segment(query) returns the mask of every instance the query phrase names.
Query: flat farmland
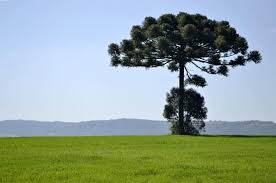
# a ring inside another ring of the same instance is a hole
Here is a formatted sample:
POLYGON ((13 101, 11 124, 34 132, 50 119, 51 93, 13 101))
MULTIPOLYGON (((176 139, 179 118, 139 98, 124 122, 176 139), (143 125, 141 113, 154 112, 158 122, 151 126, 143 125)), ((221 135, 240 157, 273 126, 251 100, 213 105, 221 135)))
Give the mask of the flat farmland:
POLYGON ((0 182, 11 183, 15 182, 22 183, 50 183, 57 182, 61 183, 100 182, 152 182, 157 183, 164 182, 194 182, 198 183, 203 182, 265 182, 276 183, 276 137, 260 137, 246 136, 242 137, 234 136, 111 136, 109 137, 40 137, 18 138, 0 138, 0 182))

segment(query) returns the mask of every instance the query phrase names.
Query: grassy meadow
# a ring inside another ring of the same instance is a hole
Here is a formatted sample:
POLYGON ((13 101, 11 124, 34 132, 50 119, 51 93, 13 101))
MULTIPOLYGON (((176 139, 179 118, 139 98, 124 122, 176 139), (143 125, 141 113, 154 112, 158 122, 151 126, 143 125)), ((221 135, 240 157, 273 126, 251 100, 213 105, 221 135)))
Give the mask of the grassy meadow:
POLYGON ((52 183, 56 182, 61 183, 86 183, 93 182, 97 183, 114 182, 122 183, 129 182, 152 182, 156 183, 169 182, 193 182, 197 183, 206 182, 265 182, 276 183, 276 137, 260 137, 200 136, 196 137, 186 136, 120 136, 115 137, 41 137, 19 138, 0 138, 0 182, 11 183, 15 182, 22 183, 52 183))

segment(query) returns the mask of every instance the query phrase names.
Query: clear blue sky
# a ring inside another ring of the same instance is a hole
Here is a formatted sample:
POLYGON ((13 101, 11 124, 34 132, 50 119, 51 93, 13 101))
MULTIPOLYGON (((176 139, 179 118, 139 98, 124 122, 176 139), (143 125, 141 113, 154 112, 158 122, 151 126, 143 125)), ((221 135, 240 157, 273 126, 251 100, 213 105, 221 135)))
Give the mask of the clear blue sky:
POLYGON ((172 73, 165 69, 157 68, 148 70, 140 69, 110 68, 110 59, 107 53, 107 45, 112 42, 118 42, 124 38, 128 38, 131 26, 142 22, 145 16, 152 16, 157 17, 164 13, 177 13, 181 11, 204 14, 210 18, 220 20, 224 19, 230 22, 242 36, 247 38, 250 48, 260 50, 264 60, 260 65, 250 64, 230 71, 230 76, 226 78, 219 76, 207 76, 208 87, 199 90, 205 98, 208 109, 208 120, 248 120, 255 119, 276 121, 276 63, 274 54, 276 53, 276 1, 272 0, 254 1, 189 0, 121 0, 115 1, 103 0, 0 0, 0 120, 11 119, 55 120, 72 121, 118 118, 130 118, 163 119, 162 115, 166 94, 172 86, 177 86, 177 73, 172 73))

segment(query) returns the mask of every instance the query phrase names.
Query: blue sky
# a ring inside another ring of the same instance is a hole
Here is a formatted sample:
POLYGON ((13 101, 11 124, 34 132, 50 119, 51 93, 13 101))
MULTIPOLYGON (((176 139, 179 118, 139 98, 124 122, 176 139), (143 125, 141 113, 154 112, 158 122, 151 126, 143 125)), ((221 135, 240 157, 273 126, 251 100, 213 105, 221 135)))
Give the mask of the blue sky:
POLYGON ((97 119, 128 118, 163 119, 162 115, 166 94, 172 86, 177 86, 177 73, 172 73, 164 68, 156 68, 148 70, 136 68, 127 69, 110 67, 110 59, 107 53, 107 47, 109 43, 116 42, 129 37, 129 32, 132 25, 141 24, 145 16, 158 16, 165 13, 177 13, 181 11, 192 13, 200 13, 217 20, 227 20, 243 36, 247 38, 250 48, 260 50, 264 61, 259 65, 251 64, 230 71, 230 77, 212 76, 205 75, 209 86, 198 90, 205 98, 208 109, 208 120, 248 120, 255 119, 276 121, 276 64, 274 55, 276 51, 276 0, 252 1, 188 0, 120 0, 116 1, 98 0, 0 0, 0 120, 11 119, 20 119, 76 121, 97 119))

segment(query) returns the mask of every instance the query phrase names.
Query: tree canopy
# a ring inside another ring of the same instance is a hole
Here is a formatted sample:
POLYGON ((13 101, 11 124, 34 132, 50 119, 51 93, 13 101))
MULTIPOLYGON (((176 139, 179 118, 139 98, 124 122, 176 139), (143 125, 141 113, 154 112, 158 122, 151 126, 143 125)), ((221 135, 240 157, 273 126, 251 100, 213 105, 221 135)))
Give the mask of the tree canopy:
POLYGON ((130 39, 124 39, 119 45, 114 43, 110 44, 108 52, 112 57, 111 62, 112 66, 137 67, 145 67, 147 68, 167 65, 169 70, 174 71, 178 71, 179 67, 179 61, 184 60, 185 64, 189 63, 197 67, 202 71, 211 74, 219 74, 227 76, 229 66, 233 67, 242 66, 249 62, 259 63, 261 59, 261 54, 257 51, 252 51, 248 52, 248 44, 245 38, 239 35, 235 29, 226 21, 222 21, 210 20, 205 16, 198 14, 193 15, 181 12, 177 15, 169 14, 165 14, 156 19, 152 17, 146 17, 142 25, 136 25, 132 27, 130 39))

